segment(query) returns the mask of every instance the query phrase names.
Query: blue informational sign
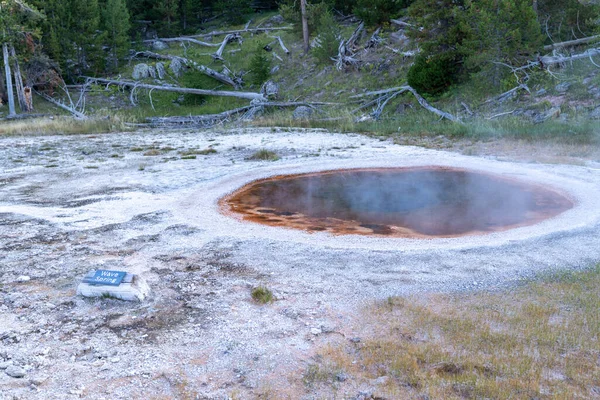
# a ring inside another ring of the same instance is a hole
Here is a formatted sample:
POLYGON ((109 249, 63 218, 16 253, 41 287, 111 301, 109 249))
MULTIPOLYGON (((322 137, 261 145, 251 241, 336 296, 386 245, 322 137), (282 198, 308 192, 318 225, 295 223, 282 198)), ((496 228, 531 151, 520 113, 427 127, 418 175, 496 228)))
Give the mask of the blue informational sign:
POLYGON ((122 271, 96 270, 92 276, 88 276, 83 282, 93 285, 98 285, 119 286, 127 273, 122 271))

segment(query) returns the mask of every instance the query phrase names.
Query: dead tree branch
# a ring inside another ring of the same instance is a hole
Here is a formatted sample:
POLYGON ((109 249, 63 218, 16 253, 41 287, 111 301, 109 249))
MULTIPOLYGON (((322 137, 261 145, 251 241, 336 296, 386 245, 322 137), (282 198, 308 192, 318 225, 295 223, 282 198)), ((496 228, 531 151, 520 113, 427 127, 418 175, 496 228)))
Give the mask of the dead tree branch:
POLYGON ((288 55, 290 55, 290 51, 289 50, 285 45, 283 41, 280 36, 271 36, 271 38, 275 39, 279 42, 280 46, 284 52, 288 55))
MULTIPOLYGON (((368 103, 370 105, 379 103, 378 107, 374 112, 375 114, 378 110, 380 114, 389 101, 397 96, 406 92, 410 92, 421 106, 427 110, 441 117, 451 121, 461 123, 461 122, 458 118, 451 114, 438 109, 432 106, 421 96, 417 93, 415 89, 408 85, 366 93, 350 97, 353 98, 360 98, 362 97, 384 95, 368 103)), ((360 109, 368 107, 364 105, 359 108, 360 109)))
POLYGON ((315 105, 330 105, 333 103, 291 102, 258 102, 254 101, 249 106, 242 107, 216 114, 212 114, 191 116, 157 117, 147 118, 148 123, 153 126, 166 125, 191 125, 195 126, 208 127, 228 121, 232 117, 236 115, 242 114, 241 119, 249 120, 264 108, 271 107, 285 107, 308 106, 314 108, 315 105))
POLYGON ((88 118, 84 114, 76 110, 72 107, 68 106, 62 102, 54 99, 44 93, 40 92, 34 90, 36 94, 43 98, 47 101, 67 111, 72 114, 75 118, 83 120, 88 118))
POLYGON ((221 61, 224 61, 222 54, 227 44, 236 41, 240 44, 243 42, 242 38, 240 34, 228 34, 224 39, 221 44, 218 50, 213 54, 212 55, 213 59, 221 61))

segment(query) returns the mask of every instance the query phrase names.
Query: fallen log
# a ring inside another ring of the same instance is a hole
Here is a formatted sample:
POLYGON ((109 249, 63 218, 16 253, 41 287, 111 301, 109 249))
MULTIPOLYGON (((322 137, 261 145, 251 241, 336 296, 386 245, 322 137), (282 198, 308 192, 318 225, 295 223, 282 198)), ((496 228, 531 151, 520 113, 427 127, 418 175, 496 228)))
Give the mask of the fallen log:
POLYGON ((410 28, 414 26, 414 25, 411 24, 400 20, 398 19, 390 19, 390 22, 400 27, 405 28, 410 28))
POLYGON ((496 63, 502 65, 503 65, 511 69, 513 73, 537 67, 544 69, 553 65, 562 64, 581 59, 590 58, 600 55, 600 48, 592 48, 594 49, 589 49, 581 53, 575 54, 568 56, 556 55, 558 56, 544 56, 538 57, 538 59, 520 67, 514 67, 510 65, 502 63, 496 63))
POLYGON ((549 51, 554 49, 568 47, 577 46, 577 45, 590 43, 596 41, 600 41, 600 35, 594 35, 596 36, 587 37, 579 39, 567 41, 556 43, 549 45, 544 46, 544 51, 549 51))
POLYGON ((145 43, 151 43, 156 41, 169 42, 186 42, 195 44, 207 47, 217 47, 221 45, 218 43, 209 43, 201 41, 198 40, 190 37, 178 37, 174 38, 162 38, 147 40, 142 41, 145 43))
POLYGON ((224 31, 214 31, 205 34, 193 35, 194 38, 205 38, 215 36, 219 36, 231 34, 254 33, 263 32, 267 32, 281 30, 291 30, 293 27, 276 27, 272 28, 256 28, 236 30, 224 31))
POLYGON ((221 91, 200 89, 176 87, 174 86, 166 86, 143 84, 138 82, 106 79, 100 78, 87 77, 83 76, 89 82, 103 83, 108 85, 112 84, 114 85, 139 89, 145 89, 172 92, 186 94, 192 94, 212 96, 232 97, 253 100, 266 101, 266 99, 261 93, 234 91, 221 91))
POLYGON ((156 117, 147 118, 148 123, 154 126, 159 125, 199 125, 205 127, 211 126, 225 121, 235 115, 243 113, 246 116, 255 115, 257 110, 269 107, 287 107, 306 106, 314 108, 317 105, 337 105, 337 103, 311 102, 261 102, 253 101, 250 105, 230 110, 217 114, 213 114, 190 116, 156 117))
POLYGON ((210 68, 203 65, 199 64, 192 60, 176 56, 166 55, 156 53, 148 51, 144 51, 138 52, 133 57, 144 57, 153 59, 166 60, 172 60, 177 59, 184 64, 188 66, 192 67, 198 71, 223 83, 227 84, 237 89, 241 86, 241 82, 235 80, 230 77, 216 71, 210 68))

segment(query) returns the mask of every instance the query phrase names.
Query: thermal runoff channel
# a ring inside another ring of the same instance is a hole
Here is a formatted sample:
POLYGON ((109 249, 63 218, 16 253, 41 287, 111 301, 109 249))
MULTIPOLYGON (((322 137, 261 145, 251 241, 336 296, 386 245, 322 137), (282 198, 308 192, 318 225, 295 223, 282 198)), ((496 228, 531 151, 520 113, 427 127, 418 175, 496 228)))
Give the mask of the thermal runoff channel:
POLYGON ((335 234, 354 234, 417 238, 436 237, 451 237, 486 233, 534 224, 557 215, 571 208, 573 204, 568 198, 551 189, 495 175, 443 167, 419 167, 421 168, 354 169, 295 175, 279 176, 250 183, 221 201, 222 211, 236 215, 246 221, 309 231, 328 231, 335 234))

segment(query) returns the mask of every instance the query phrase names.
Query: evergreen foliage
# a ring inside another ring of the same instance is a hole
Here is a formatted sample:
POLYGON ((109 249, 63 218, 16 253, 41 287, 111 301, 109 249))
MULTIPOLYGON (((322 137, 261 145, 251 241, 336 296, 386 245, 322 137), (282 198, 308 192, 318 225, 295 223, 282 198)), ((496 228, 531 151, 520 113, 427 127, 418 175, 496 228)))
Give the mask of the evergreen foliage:
POLYGON ((269 79, 271 66, 271 59, 266 55, 262 45, 259 44, 256 49, 253 56, 250 61, 250 72, 251 82, 257 85, 261 85, 269 79))
POLYGON ((410 5, 411 1, 409 0, 357 0, 355 5, 353 11, 356 16, 364 21, 367 26, 374 26, 388 21, 392 18, 396 17, 399 12, 410 5))
POLYGON ((246 15, 252 12, 252 8, 250 7, 251 1, 249 0, 219 0, 215 5, 215 9, 218 13, 222 14, 226 21, 232 24, 241 24, 247 21, 246 15))
POLYGON ((326 64, 331 62, 331 58, 337 55, 340 38, 340 28, 330 12, 325 12, 320 17, 317 31, 318 33, 318 45, 312 48, 312 52, 319 63, 326 64))
POLYGON ((435 54, 427 56, 422 54, 417 56, 414 63, 409 70, 407 76, 407 83, 420 93, 434 95, 438 94, 444 91, 453 84, 459 82, 459 74, 461 67, 461 59, 451 52, 435 54))
POLYGON ((103 24, 107 34, 107 43, 109 47, 110 58, 114 67, 114 71, 118 71, 119 59, 123 58, 128 52, 130 45, 129 28, 130 30, 129 14, 124 0, 107 0, 106 8, 104 10, 104 17, 103 24))

